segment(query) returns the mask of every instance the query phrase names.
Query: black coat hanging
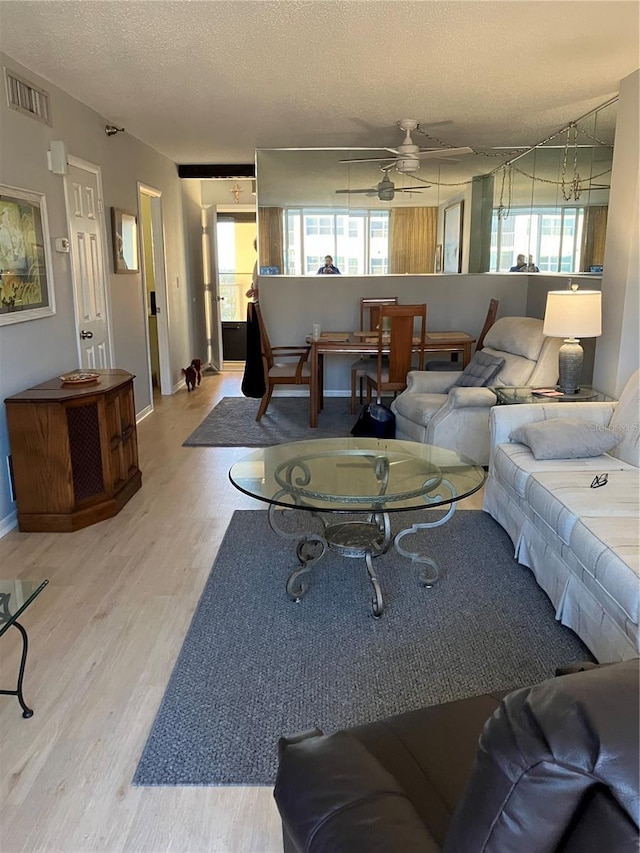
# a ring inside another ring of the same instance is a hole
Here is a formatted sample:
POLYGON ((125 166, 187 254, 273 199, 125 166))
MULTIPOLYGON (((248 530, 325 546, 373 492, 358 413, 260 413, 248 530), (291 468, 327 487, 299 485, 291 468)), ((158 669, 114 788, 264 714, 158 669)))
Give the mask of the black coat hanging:
POLYGON ((266 390, 261 345, 260 327, 254 303, 250 302, 247 306, 246 341, 246 355, 245 368, 241 388, 243 394, 248 397, 255 398, 262 398, 266 390))

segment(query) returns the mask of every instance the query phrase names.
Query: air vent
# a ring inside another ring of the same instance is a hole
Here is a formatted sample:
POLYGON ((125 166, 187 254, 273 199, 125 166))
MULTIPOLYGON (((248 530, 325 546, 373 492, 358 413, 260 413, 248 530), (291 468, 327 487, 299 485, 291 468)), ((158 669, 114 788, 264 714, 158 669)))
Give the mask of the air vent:
POLYGON ((48 93, 6 68, 4 68, 6 86, 7 100, 9 107, 39 120, 51 126, 50 115, 50 105, 48 93))

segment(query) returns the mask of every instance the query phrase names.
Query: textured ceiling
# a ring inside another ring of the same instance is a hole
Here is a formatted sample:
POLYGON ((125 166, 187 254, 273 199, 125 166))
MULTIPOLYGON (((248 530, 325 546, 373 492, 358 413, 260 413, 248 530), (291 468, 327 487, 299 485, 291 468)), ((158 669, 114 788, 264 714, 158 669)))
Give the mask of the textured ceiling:
POLYGON ((178 2, 147 0, 47 0, 43 2, 1 0, 0 5, 0 49, 178 163, 252 163, 255 148, 396 145, 402 140, 395 121, 409 116, 421 122, 421 128, 448 144, 478 146, 535 144, 616 93, 619 81, 639 66, 638 2, 568 0, 449 2, 442 0, 339 0, 330 3, 311 0, 182 0, 178 2))

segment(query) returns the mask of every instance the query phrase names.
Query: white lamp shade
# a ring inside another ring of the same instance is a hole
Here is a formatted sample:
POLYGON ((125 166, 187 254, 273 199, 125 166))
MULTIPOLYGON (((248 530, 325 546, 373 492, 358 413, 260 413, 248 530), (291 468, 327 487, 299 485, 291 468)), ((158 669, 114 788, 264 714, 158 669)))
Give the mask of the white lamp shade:
POLYGON ((548 292, 544 319, 543 332, 546 336, 565 338, 586 338, 600 336, 602 332, 601 305, 601 291, 564 290, 548 292))

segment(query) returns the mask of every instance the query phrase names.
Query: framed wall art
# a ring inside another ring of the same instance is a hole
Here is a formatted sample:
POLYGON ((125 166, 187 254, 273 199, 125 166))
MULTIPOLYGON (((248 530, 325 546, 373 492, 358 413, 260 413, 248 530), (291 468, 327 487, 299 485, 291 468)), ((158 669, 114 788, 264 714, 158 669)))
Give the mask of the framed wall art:
POLYGON ((45 196, 40 193, 8 186, 0 185, 0 326, 54 315, 55 304, 50 243, 45 196))
POLYGON ((443 272, 456 273, 460 273, 462 264, 462 244, 463 222, 463 203, 459 202, 444 210, 444 216, 443 267, 443 272))
POLYGON ((139 273, 139 266, 137 217, 132 213, 112 207, 111 214, 114 267, 114 273, 139 273))

